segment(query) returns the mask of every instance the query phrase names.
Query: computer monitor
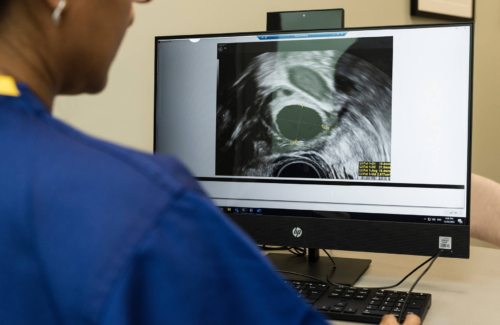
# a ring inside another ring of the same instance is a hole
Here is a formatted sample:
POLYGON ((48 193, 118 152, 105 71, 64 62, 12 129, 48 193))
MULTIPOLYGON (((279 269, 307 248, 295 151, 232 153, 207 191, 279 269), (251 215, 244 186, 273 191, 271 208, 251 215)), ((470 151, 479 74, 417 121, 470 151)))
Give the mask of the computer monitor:
POLYGON ((290 11, 278 12, 267 12, 267 31, 298 31, 328 29, 338 29, 344 27, 344 9, 327 9, 323 10, 290 11))
MULTIPOLYGON (((473 23, 456 24, 342 29, 310 32, 251 33, 157 37, 155 68, 155 116, 154 149, 156 153, 173 155, 185 163, 215 203, 259 244, 313 248, 313 260, 317 260, 317 248, 326 249, 419 255, 433 255, 443 248, 442 256, 469 258, 470 210, 470 178, 472 95, 473 23)), ((320 274, 329 261, 298 266, 296 270, 320 274), (325 264, 317 269, 311 265, 325 264)), ((369 265, 369 260, 356 265, 359 273, 341 283, 352 284, 369 265)), ((273 260, 279 268, 295 268, 297 259, 283 261, 275 256, 273 260)))

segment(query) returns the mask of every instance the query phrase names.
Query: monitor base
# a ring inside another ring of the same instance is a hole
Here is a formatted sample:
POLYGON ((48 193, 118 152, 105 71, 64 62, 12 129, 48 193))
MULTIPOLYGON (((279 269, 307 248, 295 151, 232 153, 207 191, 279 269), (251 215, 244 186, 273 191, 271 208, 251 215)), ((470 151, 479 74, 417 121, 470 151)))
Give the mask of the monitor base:
MULTIPOLYGON (((332 263, 328 257, 321 257, 317 256, 314 262, 306 256, 298 256, 290 254, 271 253, 267 255, 278 271, 279 270, 294 272, 315 277, 326 282, 326 276, 332 265, 332 263)), ((330 280, 331 283, 353 286, 360 277, 361 277, 371 264, 371 260, 363 259, 356 259, 333 257, 336 267, 335 271, 331 273, 330 280)), ((286 274, 282 275, 291 280, 306 280, 309 278, 286 274)))

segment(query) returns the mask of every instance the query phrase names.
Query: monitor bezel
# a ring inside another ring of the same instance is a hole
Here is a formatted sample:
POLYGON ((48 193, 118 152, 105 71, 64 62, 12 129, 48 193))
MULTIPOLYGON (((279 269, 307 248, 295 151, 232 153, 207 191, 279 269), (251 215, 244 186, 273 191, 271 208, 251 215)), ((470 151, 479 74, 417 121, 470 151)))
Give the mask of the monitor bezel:
POLYGON ((467 150, 468 156, 467 160, 466 221, 464 225, 439 224, 425 224, 409 222, 399 222, 352 220, 321 219, 302 217, 239 215, 227 215, 249 234, 258 244, 357 251, 430 256, 435 254, 439 249, 439 237, 453 237, 452 250, 445 250, 442 257, 469 258, 470 250, 470 228, 471 168, 473 101, 474 36, 474 22, 453 23, 420 25, 381 26, 318 30, 229 33, 162 36, 155 37, 154 90, 154 130, 153 149, 155 154, 157 147, 157 81, 158 43, 164 40, 251 36, 330 32, 343 32, 373 30, 384 30, 461 27, 470 27, 470 41, 469 104, 469 117, 467 150), (292 237, 292 229, 298 226, 304 228, 304 236, 300 238, 292 237), (356 232, 346 230, 356 224, 356 232), (313 236, 308 236, 309 230, 312 230, 313 236), (356 233, 364 236, 355 236, 356 233))

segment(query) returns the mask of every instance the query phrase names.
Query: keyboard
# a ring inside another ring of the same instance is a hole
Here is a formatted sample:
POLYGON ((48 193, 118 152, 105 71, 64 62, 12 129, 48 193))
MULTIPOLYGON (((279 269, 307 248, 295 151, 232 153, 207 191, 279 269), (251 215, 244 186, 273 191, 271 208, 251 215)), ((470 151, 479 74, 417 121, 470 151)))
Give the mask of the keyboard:
MULTIPOLYGON (((321 283, 304 281, 290 281, 285 281, 290 284, 298 291, 299 297, 303 298, 315 309, 323 313, 328 318, 335 320, 340 320, 379 324, 383 315, 392 314, 398 318, 402 312, 402 308, 404 301, 407 296, 407 292, 353 287, 339 285, 333 286, 329 286, 321 283)), ((423 293, 412 293, 406 304, 403 319, 406 314, 417 314, 423 321, 431 305, 431 295, 423 293)))

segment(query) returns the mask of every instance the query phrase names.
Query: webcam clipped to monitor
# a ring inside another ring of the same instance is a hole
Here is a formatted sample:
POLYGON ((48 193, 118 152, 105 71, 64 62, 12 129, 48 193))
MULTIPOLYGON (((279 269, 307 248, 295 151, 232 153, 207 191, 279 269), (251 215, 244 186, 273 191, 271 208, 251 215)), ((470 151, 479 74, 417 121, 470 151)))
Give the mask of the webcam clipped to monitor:
POLYGON ((337 29, 344 28, 344 9, 328 9, 326 10, 289 11, 283 12, 271 12, 267 13, 267 31, 297 31, 330 29, 337 29))

